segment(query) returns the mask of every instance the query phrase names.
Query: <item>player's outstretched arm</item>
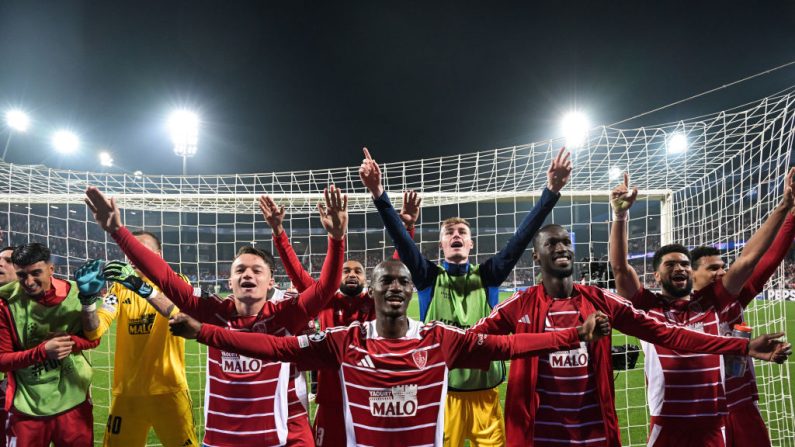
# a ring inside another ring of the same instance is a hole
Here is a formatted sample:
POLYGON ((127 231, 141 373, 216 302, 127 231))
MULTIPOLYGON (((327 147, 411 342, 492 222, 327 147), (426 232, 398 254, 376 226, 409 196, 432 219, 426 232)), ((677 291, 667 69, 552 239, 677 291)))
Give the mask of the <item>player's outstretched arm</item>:
MULTIPOLYGON (((417 192, 411 190, 403 191, 403 200, 399 216, 411 238, 413 241, 415 234, 415 225, 418 220, 420 211, 420 207, 422 199, 417 192)), ((394 253, 393 251, 392 259, 396 260, 400 260, 399 252, 396 246, 394 253)))
POLYGON ((379 166, 371 156, 367 148, 363 148, 364 158, 359 169, 359 174, 363 183, 371 193, 376 207, 385 227, 397 250, 401 260, 407 267, 412 275, 413 282, 419 291, 432 285, 435 280, 437 272, 436 266, 425 258, 414 243, 413 239, 403 224, 400 217, 390 201, 382 186, 381 171, 379 166))
MULTIPOLYGON (((325 205, 319 202, 318 207, 321 223, 328 233, 328 250, 318 281, 299 295, 297 303, 300 312, 307 318, 314 318, 326 305, 331 299, 340 282, 345 246, 345 236, 347 231, 348 217, 347 205, 348 201, 346 194, 342 194, 341 190, 332 185, 324 190, 325 205)), ((290 305, 291 301, 285 301, 285 306, 290 305)))
POLYGON ((194 295, 194 288, 181 279, 161 257, 147 248, 132 235, 128 229, 121 224, 120 212, 113 198, 109 200, 95 186, 90 186, 86 191, 86 202, 93 214, 96 221, 105 231, 109 232, 123 252, 140 270, 143 274, 158 286, 164 294, 178 306, 182 311, 198 318, 202 321, 214 320, 216 312, 223 306, 220 301, 208 300, 199 301, 198 297, 194 295))
POLYGON ((570 153, 563 147, 552 162, 547 172, 547 184, 539 200, 534 206, 530 212, 523 220, 504 248, 493 257, 484 262, 481 268, 484 283, 488 286, 497 286, 503 283, 518 262, 524 252, 560 198, 560 191, 568 183, 572 170, 572 163, 570 159, 570 153))
POLYGON ((185 314, 179 313, 169 320, 170 331, 175 335, 190 339, 194 339, 203 344, 228 352, 235 352, 243 355, 268 361, 278 361, 295 363, 299 365, 300 369, 338 367, 337 363, 329 360, 329 353, 324 353, 323 347, 315 343, 311 344, 313 349, 308 349, 309 342, 306 336, 273 336, 269 334, 234 331, 228 330, 222 327, 201 323, 185 314))
POLYGON ((591 342, 610 334, 610 324, 606 315, 600 312, 593 312, 582 325, 562 331, 539 333, 524 333, 509 335, 490 335, 468 331, 463 334, 448 329, 445 335, 459 345, 449 346, 449 352, 455 353, 450 366, 456 368, 466 367, 475 368, 487 368, 490 361, 495 360, 507 360, 528 357, 552 351, 571 349, 580 347, 580 341, 591 342))
POLYGON ((755 267, 751 276, 745 284, 742 291, 737 299, 744 308, 763 290, 764 286, 770 278, 786 256, 790 247, 795 239, 795 207, 789 209, 789 211, 770 248, 755 267))
POLYGON ((746 282, 749 278, 762 257, 769 248, 788 212, 795 204, 795 167, 789 170, 784 181, 784 191, 781 201, 762 225, 747 242, 740 255, 722 279, 723 287, 733 296, 738 296, 746 282))
POLYGON ((615 278, 616 287, 618 294, 628 299, 633 299, 632 303, 645 310, 654 303, 636 302, 633 298, 643 287, 636 272, 628 261, 628 224, 629 210, 637 198, 638 188, 629 186, 629 174, 624 172, 624 181, 612 190, 610 201, 613 214, 613 219, 609 241, 609 262, 615 278))
POLYGON ((741 338, 710 335, 687 328, 660 322, 642 311, 634 307, 630 301, 606 291, 602 291, 606 313, 610 315, 613 326, 621 332, 670 349, 698 353, 744 355, 749 354, 749 340, 741 338))
POLYGON ((272 229, 272 236, 280 258, 288 276, 299 293, 312 286, 315 282, 311 276, 303 267, 294 250, 290 243, 283 226, 283 221, 286 213, 285 206, 277 206, 271 197, 267 195, 262 195, 259 199, 259 207, 266 221, 272 229))

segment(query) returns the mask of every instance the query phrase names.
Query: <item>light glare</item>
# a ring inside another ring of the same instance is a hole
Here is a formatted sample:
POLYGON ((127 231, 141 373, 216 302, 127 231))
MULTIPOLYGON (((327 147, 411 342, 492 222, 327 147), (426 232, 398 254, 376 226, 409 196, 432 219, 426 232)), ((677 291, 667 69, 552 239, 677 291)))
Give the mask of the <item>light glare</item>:
POLYGON ((52 144, 55 150, 63 154, 70 154, 76 151, 79 146, 79 139, 73 132, 66 130, 59 130, 53 134, 52 140, 52 144))
POLYGON ((22 111, 17 109, 13 109, 5 112, 5 119, 8 126, 15 131, 25 133, 29 128, 30 124, 30 120, 28 115, 22 111))
POLYGON ((561 123, 561 128, 566 141, 566 146, 571 149, 582 147, 587 140, 588 131, 590 127, 589 121, 585 114, 578 112, 571 112, 563 116, 561 123))
POLYGON ((686 152, 688 147, 688 141, 686 135, 682 133, 676 133, 669 137, 666 143, 666 149, 669 154, 678 154, 686 152))
POLYGON ((138 170, 135 170, 133 174, 135 178, 141 178, 143 174, 142 171, 138 170))
POLYGON ((622 177, 623 171, 621 168, 614 166, 609 169, 609 180, 612 181, 618 180, 622 177))
POLYGON ((105 167, 109 167, 113 166, 113 161, 114 161, 110 153, 106 152, 102 152, 99 154, 100 164, 105 167))
POLYGON ((196 154, 198 143, 198 137, 199 119, 197 114, 188 110, 181 109, 173 112, 170 116, 168 122, 169 129, 175 154, 182 157, 190 157, 196 154))

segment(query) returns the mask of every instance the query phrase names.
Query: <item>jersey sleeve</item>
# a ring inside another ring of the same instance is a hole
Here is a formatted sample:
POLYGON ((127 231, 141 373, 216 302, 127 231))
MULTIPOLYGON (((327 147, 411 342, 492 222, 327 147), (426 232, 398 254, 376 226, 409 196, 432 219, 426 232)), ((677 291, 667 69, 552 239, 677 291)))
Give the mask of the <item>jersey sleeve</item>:
POLYGON ((13 323, 10 312, 4 304, 0 304, 0 371, 4 372, 8 372, 27 367, 36 363, 43 362, 46 358, 46 352, 44 348, 45 342, 41 343, 35 347, 30 349, 20 351, 16 351, 13 340, 17 340, 13 328, 13 323))
POLYGON ((667 348, 676 350, 700 353, 746 355, 749 343, 747 339, 709 335, 687 328, 665 323, 661 323, 644 312, 635 308, 629 301, 607 291, 603 291, 603 296, 606 312, 609 316, 614 327, 624 333, 667 348))
POLYGON ((486 286, 499 286, 508 276, 545 220, 556 204, 560 197, 559 193, 554 193, 545 187, 538 202, 534 206, 530 212, 523 220, 504 248, 494 256, 481 264, 481 273, 483 281, 486 286))
POLYGON ((319 280, 295 298, 282 301, 276 304, 279 317, 284 319, 284 326, 290 329, 290 333, 300 333, 307 321, 315 318, 319 313, 333 297, 335 291, 338 287, 341 275, 345 245, 344 240, 335 240, 329 236, 327 255, 322 268, 319 280))
POLYGON ((82 351, 96 348, 100 343, 100 339, 90 340, 82 337, 78 335, 70 335, 71 340, 74 344, 72 348, 72 353, 78 353, 82 351))
POLYGON ((122 227, 111 235, 124 253, 140 270, 148 278, 183 312, 202 322, 217 322, 218 315, 228 315, 230 303, 220 299, 199 299, 202 295, 200 289, 195 289, 181 278, 162 258, 139 242, 129 231, 126 227, 122 227))
POLYGON ((103 297, 101 305, 97 310, 97 316, 99 323, 97 328, 91 331, 84 331, 85 337, 89 340, 96 340, 106 333, 118 315, 119 308, 118 295, 118 287, 121 287, 118 283, 113 283, 108 290, 107 294, 103 297))
POLYGON ((286 232, 283 230, 281 234, 273 236, 274 243, 282 263, 289 278, 298 291, 302 292, 312 286, 315 282, 311 276, 303 267, 288 239, 286 232))
POLYGON ((647 311, 652 308, 658 303, 658 299, 655 293, 649 290, 642 286, 629 300, 634 308, 645 311, 647 311))
POLYGON ((401 260, 407 267, 412 275, 412 280, 418 291, 432 286, 435 281, 438 272, 436 265, 432 263, 426 258, 422 254, 415 244, 402 222, 397 212, 391 203, 385 191, 379 198, 374 200, 375 205, 388 233, 394 244, 401 260))
POLYGON ((519 317, 512 314, 513 306, 514 302, 520 298, 523 292, 519 290, 511 297, 493 308, 491 313, 487 316, 481 319, 473 326, 468 330, 478 333, 484 333, 498 335, 507 335, 515 332, 515 325, 519 317))
POLYGON ((562 331, 538 333, 526 333, 510 335, 492 335, 444 328, 443 333, 443 348, 451 368, 470 368, 487 369, 492 360, 505 360, 528 357, 546 352, 579 347, 579 339, 576 328, 572 328, 562 331))
POLYGON ((335 368, 339 365, 333 345, 332 339, 327 337, 315 337, 312 342, 306 335, 298 336, 273 336, 269 334, 231 331, 218 326, 203 324, 197 339, 200 343, 229 352, 233 352, 268 361, 277 361, 295 363, 303 370, 317 368, 335 368))
POLYGON ((746 282, 737 299, 743 307, 746 307, 758 294, 762 292, 764 286, 784 259, 788 252, 795 238, 795 216, 790 211, 778 232, 770 248, 762 257, 754 269, 751 276, 746 282))

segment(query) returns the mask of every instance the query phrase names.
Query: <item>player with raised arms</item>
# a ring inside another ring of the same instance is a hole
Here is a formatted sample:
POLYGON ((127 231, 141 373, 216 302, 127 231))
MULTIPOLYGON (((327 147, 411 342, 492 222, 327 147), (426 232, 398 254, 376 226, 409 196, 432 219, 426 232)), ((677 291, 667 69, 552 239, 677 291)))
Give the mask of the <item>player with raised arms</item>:
POLYGON ((345 404, 345 425, 348 446, 441 446, 443 442, 444 401, 447 390, 447 372, 456 367, 487 368, 490 361, 524 357, 552 350, 569 348, 609 335, 610 327, 604 315, 594 312, 578 327, 553 333, 510 336, 493 336, 472 333, 437 322, 423 324, 406 316, 406 310, 414 292, 409 271, 400 261, 386 260, 374 268, 368 292, 375 302, 376 320, 328 330, 312 336, 276 337, 260 334, 233 333, 180 315, 172 319, 172 329, 179 335, 197 339, 201 343, 265 360, 294 361, 300 369, 333 368, 338 370, 345 404))
MULTIPOLYGON (((173 303, 136 267, 120 261, 112 261, 103 267, 103 278, 112 283, 99 308, 90 312, 88 320, 82 324, 88 340, 96 340, 109 330, 115 319, 117 323, 114 353, 112 400, 103 441, 103 446, 145 446, 150 427, 166 447, 190 445, 199 445, 195 430, 192 403, 186 378, 184 339, 172 335, 168 330, 168 317, 178 312, 173 303)), ((133 231, 133 236, 156 255, 162 256, 161 243, 155 234, 145 231, 133 231)), ((180 275, 184 282, 190 283, 184 275, 180 275)))
MULTIPOLYGON (((359 169, 360 178, 370 192, 388 233, 398 251, 400 258, 408 267, 418 291, 421 320, 427 322, 435 320, 466 329, 488 314, 499 301, 499 287, 513 269, 531 240, 559 199, 561 190, 568 181, 572 168, 568 153, 562 147, 547 170, 547 183, 538 201, 503 249, 493 257, 480 264, 470 263, 469 256, 473 243, 470 225, 466 220, 456 217, 443 220, 440 230, 440 245, 445 259, 440 266, 424 257, 401 222, 383 187, 380 168, 365 147, 365 157, 359 169)), ((445 429, 445 445, 456 447, 463 445, 465 438, 475 445, 500 446, 506 444, 505 433, 499 394, 496 388, 505 378, 505 364, 494 361, 486 371, 474 369, 453 369, 446 383, 450 391, 447 395, 445 429)))
MULTIPOLYGON (((559 225, 551 224, 540 229, 533 240, 533 259, 541 268, 542 283, 519 292, 497 306, 490 315, 471 328, 475 332, 492 334, 553 333, 576 326, 588 315, 597 310, 606 314, 614 327, 624 333, 671 348, 692 352, 738 355, 750 354, 768 359, 779 355, 783 343, 772 339, 784 334, 762 336, 752 340, 711 335, 659 322, 645 313, 634 308, 628 300, 600 288, 573 283, 574 251, 569 233, 559 225)), ((514 360, 511 364, 505 403, 507 445, 514 447, 526 446, 549 447, 574 445, 587 447, 604 446, 612 447, 621 445, 615 405, 611 355, 611 337, 605 337, 595 343, 531 358, 514 360)))
MULTIPOLYGON (((615 276, 617 293, 631 300, 635 307, 646 310, 658 321, 699 330, 706 333, 726 335, 731 333, 733 325, 742 322, 742 311, 761 288, 783 257, 781 247, 768 256, 764 256, 795 201, 793 191, 794 167, 785 178, 782 200, 759 229, 747 242, 730 270, 724 274, 710 276, 700 272, 697 291, 693 293, 693 273, 689 249, 679 244, 665 245, 656 251, 653 259, 654 277, 662 287, 660 294, 645 289, 628 260, 628 212, 637 198, 638 190, 629 186, 629 175, 624 173, 624 182, 612 190, 611 201, 614 215, 610 238, 610 262, 615 276)), ((723 380, 731 374, 724 370, 724 360, 721 356, 684 354, 652 343, 643 342, 648 402, 651 416, 649 446, 690 445, 723 447, 726 443, 727 393, 743 392, 736 387, 745 385, 751 391, 754 384, 753 376, 741 383, 732 380, 732 389, 723 380)), ((746 421, 758 436, 749 442, 756 446, 771 443, 758 413, 751 411, 746 421)), ((779 245, 789 245, 793 239, 791 235, 788 241, 779 241, 779 245)), ((723 267, 712 260, 710 267, 723 267)), ((737 439, 745 439, 740 431, 737 439)))
MULTIPOLYGON (((113 199, 109 200, 95 187, 88 187, 86 201, 99 225, 113 237, 132 263, 167 295, 181 311, 203 322, 231 332, 259 332, 283 336, 302 333, 309 323, 325 305, 339 283, 347 224, 347 198, 333 185, 324 192, 326 205, 317 204, 322 224, 329 234, 327 255, 318 282, 298 295, 275 303, 267 300, 275 263, 270 254, 252 246, 242 246, 232 263, 229 282, 233 295, 225 299, 205 293, 186 284, 168 265, 165 261, 143 245, 122 225, 119 211, 113 199)), ((205 407, 206 421, 204 444, 212 446, 267 445, 312 446, 314 442, 305 407, 299 399, 289 363, 266 362, 213 348, 208 353, 208 375, 205 407)))

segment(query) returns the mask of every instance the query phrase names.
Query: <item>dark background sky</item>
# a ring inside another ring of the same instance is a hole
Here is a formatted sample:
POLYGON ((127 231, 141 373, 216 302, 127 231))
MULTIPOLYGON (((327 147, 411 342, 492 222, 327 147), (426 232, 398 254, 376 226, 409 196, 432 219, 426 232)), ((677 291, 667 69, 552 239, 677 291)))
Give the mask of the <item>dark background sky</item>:
MULTIPOLYGON (((180 173, 181 161, 173 155, 164 122, 173 106, 197 107, 203 120, 198 157, 189 160, 189 173, 263 172, 323 168, 359 164, 361 145, 368 145, 380 161, 394 161, 467 152, 532 142, 559 136, 559 117, 574 105, 588 112, 593 124, 608 124, 795 59, 795 2, 664 2, 660 1, 460 2, 322 2, 168 1, 91 2, 67 1, 5 1, 0 4, 0 105, 25 107, 35 120, 30 134, 13 139, 8 160, 23 163, 41 162, 65 168, 99 170, 96 154, 101 147, 109 147, 118 165, 114 170, 180 173), (71 126, 83 140, 81 154, 60 159, 50 154, 49 135, 58 126, 71 126)), ((626 125, 633 127, 691 117, 753 100, 795 84, 795 66, 626 125)))

